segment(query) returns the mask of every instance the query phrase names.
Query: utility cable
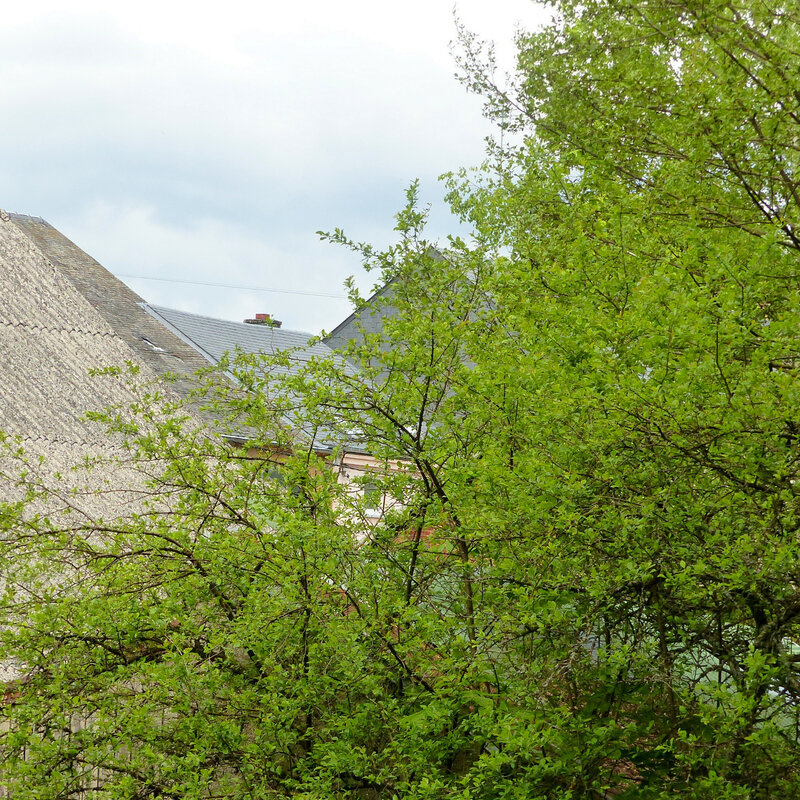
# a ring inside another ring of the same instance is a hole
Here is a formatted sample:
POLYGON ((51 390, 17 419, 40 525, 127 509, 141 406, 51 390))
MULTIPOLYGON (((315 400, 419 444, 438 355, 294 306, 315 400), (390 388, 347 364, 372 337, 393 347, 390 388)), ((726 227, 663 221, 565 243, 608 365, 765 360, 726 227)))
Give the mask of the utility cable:
POLYGON ((288 290, 284 289, 238 285, 170 278, 116 273, 117 277, 124 278, 188 284, 202 286, 264 292, 323 297, 337 299, 347 299, 345 295, 329 293, 300 290, 288 290))

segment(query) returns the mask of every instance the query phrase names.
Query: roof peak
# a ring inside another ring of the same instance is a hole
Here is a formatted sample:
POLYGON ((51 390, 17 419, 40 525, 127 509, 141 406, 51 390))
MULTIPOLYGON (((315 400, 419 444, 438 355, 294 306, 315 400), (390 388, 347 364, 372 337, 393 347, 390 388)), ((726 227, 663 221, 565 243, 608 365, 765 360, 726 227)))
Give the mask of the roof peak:
POLYGON ((234 326, 250 331, 263 330, 267 330, 274 331, 278 330, 282 333, 296 334, 312 338, 317 335, 306 331, 284 328, 267 324, 263 325, 255 325, 233 320, 224 319, 194 312, 186 311, 182 310, 150 303, 146 303, 143 305, 148 306, 158 312, 162 311, 177 314, 183 314, 198 319, 207 320, 234 326))

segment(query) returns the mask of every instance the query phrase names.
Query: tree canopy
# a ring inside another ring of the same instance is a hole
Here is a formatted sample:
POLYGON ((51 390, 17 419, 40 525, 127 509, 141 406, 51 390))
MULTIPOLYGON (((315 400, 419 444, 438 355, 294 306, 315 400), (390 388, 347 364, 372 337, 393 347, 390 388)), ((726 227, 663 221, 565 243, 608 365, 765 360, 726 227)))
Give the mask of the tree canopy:
POLYGON ((552 26, 520 36, 518 70, 509 86, 497 85, 478 40, 463 37, 462 77, 508 136, 490 147, 483 168, 449 176, 451 205, 474 230, 472 241, 428 242, 413 186, 397 220, 398 244, 383 253, 334 233, 389 285, 382 331, 351 341, 343 361, 312 361, 300 374, 282 369, 282 359, 231 358, 236 388, 210 382, 200 400, 252 433, 251 449, 232 449, 147 396, 137 407, 105 417, 152 479, 143 510, 126 519, 69 522, 21 502, 0 507, 6 620, 1 647, 21 674, 4 707, 3 780, 19 797, 79 798, 87 786, 108 798, 426 798, 554 800, 573 798, 767 798, 800 794, 800 461, 798 163, 800 156, 800 10, 773 0, 561 0, 552 26), (335 462, 349 442, 376 460, 368 481, 395 503, 376 525, 366 521, 365 499, 337 480, 335 462), (291 435, 292 428, 317 431, 337 447, 328 458, 291 435))

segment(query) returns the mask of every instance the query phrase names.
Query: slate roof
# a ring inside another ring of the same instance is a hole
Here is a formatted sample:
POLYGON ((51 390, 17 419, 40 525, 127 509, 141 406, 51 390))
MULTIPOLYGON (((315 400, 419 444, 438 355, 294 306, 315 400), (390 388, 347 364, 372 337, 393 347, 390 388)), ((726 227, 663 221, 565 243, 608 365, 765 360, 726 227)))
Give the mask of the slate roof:
POLYGON ((141 304, 144 309, 213 364, 217 364, 225 353, 239 349, 249 354, 265 353, 269 355, 292 350, 291 363, 295 370, 314 357, 329 357, 333 355, 332 349, 322 342, 309 344, 312 334, 270 326, 233 322, 148 304, 141 304))
POLYGON ((352 313, 329 333, 323 341, 333 349, 344 351, 350 342, 363 340, 364 335, 382 332, 385 319, 394 315, 396 310, 390 301, 394 287, 395 280, 393 279, 367 299, 363 307, 359 310, 352 313))
MULTIPOLYGON (((288 353, 288 367, 279 367, 278 373, 296 374, 313 358, 335 358, 346 371, 353 375, 354 368, 322 341, 310 342, 313 337, 309 333, 289 330, 272 326, 233 322, 148 304, 142 304, 143 308, 204 357, 210 363, 216 366, 225 354, 240 350, 250 355, 288 353)), ((288 413, 284 419, 287 426, 294 430, 295 434, 322 451, 331 451, 338 442, 331 432, 318 427, 308 430, 298 424, 298 420, 288 413)), ((228 436, 237 440, 246 441, 253 432, 242 429, 239 436, 228 436)), ((364 449, 355 443, 350 443, 347 449, 360 453, 364 449)))

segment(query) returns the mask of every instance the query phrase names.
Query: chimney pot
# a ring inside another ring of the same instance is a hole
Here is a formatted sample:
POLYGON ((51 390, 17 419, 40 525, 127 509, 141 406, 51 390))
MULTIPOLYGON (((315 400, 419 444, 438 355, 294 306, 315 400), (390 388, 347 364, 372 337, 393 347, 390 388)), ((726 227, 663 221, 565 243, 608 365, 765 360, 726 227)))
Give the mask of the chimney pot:
POLYGON ((266 325, 277 328, 281 327, 282 323, 281 321, 273 319, 270 314, 262 313, 256 313, 253 319, 245 319, 243 323, 257 325, 266 325))

